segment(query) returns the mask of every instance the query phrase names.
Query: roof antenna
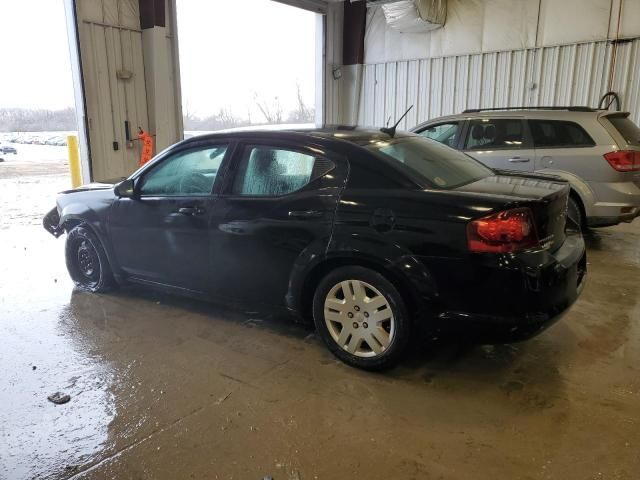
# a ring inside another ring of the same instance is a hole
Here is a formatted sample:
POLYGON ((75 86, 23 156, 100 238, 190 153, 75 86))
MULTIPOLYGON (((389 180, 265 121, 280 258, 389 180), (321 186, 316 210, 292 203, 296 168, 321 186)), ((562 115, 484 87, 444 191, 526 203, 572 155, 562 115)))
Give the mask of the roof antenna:
POLYGON ((380 129, 381 132, 387 134, 392 138, 395 136, 396 131, 397 127, 399 124, 405 117, 413 107, 413 105, 411 105, 398 120, 392 127, 384 127, 380 129))

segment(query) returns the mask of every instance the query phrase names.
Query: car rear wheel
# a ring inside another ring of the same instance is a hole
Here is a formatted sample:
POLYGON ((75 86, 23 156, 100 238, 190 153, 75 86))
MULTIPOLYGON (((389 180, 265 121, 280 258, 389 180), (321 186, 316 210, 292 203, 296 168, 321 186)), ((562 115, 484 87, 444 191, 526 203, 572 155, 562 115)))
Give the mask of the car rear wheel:
POLYGON ((400 360, 407 348, 411 328, 405 304, 397 289, 383 276, 377 272, 366 268, 353 266, 339 268, 327 275, 319 284, 314 296, 313 305, 314 323, 323 340, 333 354, 349 365, 368 370, 380 370, 392 367, 400 360))
POLYGON ((92 292, 104 292, 113 287, 114 281, 108 261, 100 240, 90 229, 82 225, 78 225, 69 231, 66 240, 66 263, 70 276, 78 288, 92 292))

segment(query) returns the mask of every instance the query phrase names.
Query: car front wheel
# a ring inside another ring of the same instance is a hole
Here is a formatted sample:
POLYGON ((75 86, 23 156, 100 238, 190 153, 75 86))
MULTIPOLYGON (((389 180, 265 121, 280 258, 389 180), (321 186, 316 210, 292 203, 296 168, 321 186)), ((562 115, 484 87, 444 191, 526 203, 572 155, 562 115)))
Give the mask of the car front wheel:
POLYGON ((349 365, 368 370, 380 370, 392 367, 399 361, 407 349, 411 327, 404 301, 394 285, 378 272, 362 267, 355 266, 339 268, 330 273, 320 282, 314 296, 313 305, 313 313, 315 325, 323 340, 333 354, 349 365))
POLYGON ((76 286, 84 290, 92 292, 103 292, 109 290, 114 284, 113 278, 106 255, 98 237, 88 228, 82 225, 78 225, 69 231, 66 240, 66 264, 70 275, 76 286))

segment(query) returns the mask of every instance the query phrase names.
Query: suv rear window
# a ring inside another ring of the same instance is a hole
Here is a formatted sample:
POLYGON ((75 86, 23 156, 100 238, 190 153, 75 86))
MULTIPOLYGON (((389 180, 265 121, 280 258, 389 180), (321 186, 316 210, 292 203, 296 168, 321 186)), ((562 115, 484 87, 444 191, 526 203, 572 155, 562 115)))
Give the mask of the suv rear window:
POLYGON ((627 144, 635 146, 640 146, 640 129, 626 115, 625 117, 619 116, 608 116, 607 118, 610 122, 624 139, 627 144))
POLYGON ((581 126, 573 122, 552 120, 529 120, 529 124, 535 147, 558 148, 587 147, 594 146, 595 142, 591 138, 581 126))
POLYGON ((412 136, 376 141, 364 148, 386 159, 403 164, 415 174, 424 179, 434 187, 444 189, 451 189, 468 184, 483 178, 494 175, 493 171, 479 162, 464 154, 437 142, 418 136, 412 136))

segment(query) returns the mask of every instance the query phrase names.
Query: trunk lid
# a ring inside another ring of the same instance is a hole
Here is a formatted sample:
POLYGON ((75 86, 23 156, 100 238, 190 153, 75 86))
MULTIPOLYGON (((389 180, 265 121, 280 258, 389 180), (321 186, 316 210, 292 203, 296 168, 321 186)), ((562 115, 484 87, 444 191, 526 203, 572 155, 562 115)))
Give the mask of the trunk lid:
POLYGON ((565 229, 567 218, 567 202, 570 189, 567 183, 553 176, 541 175, 524 175, 500 171, 498 175, 487 177, 456 189, 457 192, 462 192, 473 195, 490 195, 496 199, 503 199, 503 204, 496 207, 493 213, 503 210, 521 207, 529 208, 532 212, 536 230, 541 246, 554 250, 560 247, 565 239, 565 229))

